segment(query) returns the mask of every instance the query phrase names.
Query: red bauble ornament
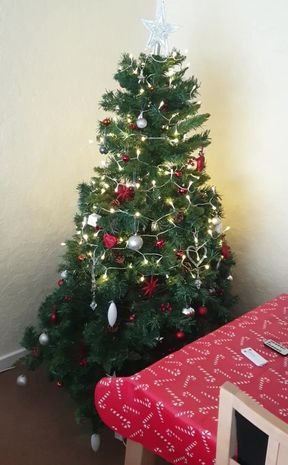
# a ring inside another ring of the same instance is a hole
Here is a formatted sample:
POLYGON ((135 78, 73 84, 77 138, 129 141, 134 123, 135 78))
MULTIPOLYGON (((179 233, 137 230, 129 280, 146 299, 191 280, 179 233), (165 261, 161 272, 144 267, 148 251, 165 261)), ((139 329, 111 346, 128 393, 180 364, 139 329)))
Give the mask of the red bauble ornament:
POLYGON ((129 316, 128 320, 130 321, 134 321, 136 319, 136 315, 134 314, 133 314, 129 316))
POLYGON ((61 388, 65 385, 64 384, 62 380, 57 380, 57 384, 56 382, 57 387, 61 388))
POLYGON ((174 173, 175 176, 179 178, 180 177, 182 177, 183 173, 183 172, 179 170, 175 170, 174 173))
POLYGON ((81 359, 79 363, 80 366, 83 367, 87 366, 88 364, 88 362, 87 357, 86 359, 85 357, 81 359))
POLYGON ((205 316, 207 314, 208 310, 209 309, 205 306, 200 306, 198 309, 198 314, 201 316, 205 316))
POLYGON ((217 288, 215 291, 215 295, 220 297, 224 295, 224 289, 222 288, 217 288))
POLYGON ((121 155, 121 157, 122 161, 126 163, 129 162, 130 158, 128 154, 124 153, 121 155))
POLYGON ((105 233, 103 236, 103 241, 104 247, 109 249, 112 248, 116 246, 118 242, 118 238, 115 236, 108 233, 105 233))
POLYGON ((59 287, 63 285, 65 283, 64 279, 59 279, 57 282, 57 284, 59 287))
POLYGON ((223 242, 222 245, 221 250, 221 254, 223 258, 224 260, 225 258, 225 260, 230 258, 230 249, 226 242, 223 242))
POLYGON ((50 318, 50 323, 55 324, 57 321, 57 308, 55 304, 53 305, 52 306, 50 318))
POLYGON ((156 239, 155 246, 156 247, 160 249, 163 248, 165 244, 165 240, 161 239, 158 239, 157 241, 156 239))
POLYGON ((109 118, 105 118, 102 122, 104 125, 105 126, 107 127, 108 126, 111 124, 111 119, 109 118))
POLYGON ((64 298, 64 302, 68 303, 72 301, 72 297, 68 295, 65 295, 64 298))
POLYGON ((177 258, 182 258, 184 255, 185 254, 183 250, 180 250, 176 251, 176 254, 177 258))
POLYGON ((160 309, 162 312, 166 312, 170 313, 172 311, 172 307, 170 303, 165 303, 167 304, 162 304, 160 305, 160 309))
POLYGON ((188 191, 189 190, 185 187, 179 187, 177 190, 177 192, 183 195, 185 195, 188 191))
POLYGON ((144 295, 150 297, 153 295, 155 291, 159 284, 158 283, 158 279, 151 276, 149 279, 145 280, 144 286, 143 287, 144 295))
POLYGON ((84 261, 86 259, 85 255, 82 254, 77 257, 78 261, 84 261))
POLYGON ((52 324, 56 324, 57 322, 57 313, 56 311, 52 313, 50 317, 50 321, 52 324))
POLYGON ((184 331, 177 331, 175 335, 177 339, 182 340, 180 339, 184 339, 186 335, 184 331))
POLYGON ((138 127, 136 123, 135 122, 131 122, 130 124, 129 122, 128 128, 133 130, 138 129, 138 127))
POLYGON ((135 194, 134 189, 133 187, 120 184, 119 185, 116 192, 117 196, 117 200, 120 202, 122 202, 133 199, 135 194))

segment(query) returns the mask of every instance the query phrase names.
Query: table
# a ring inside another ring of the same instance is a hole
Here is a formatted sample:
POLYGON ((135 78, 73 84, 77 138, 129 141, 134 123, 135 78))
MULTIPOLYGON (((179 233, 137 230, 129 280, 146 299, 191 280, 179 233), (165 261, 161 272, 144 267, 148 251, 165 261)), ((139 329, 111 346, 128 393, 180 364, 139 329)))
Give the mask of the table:
POLYGON ((284 357, 263 345, 263 339, 272 339, 288 346, 288 294, 282 294, 276 298, 254 309, 204 337, 167 356, 149 367, 130 377, 107 377, 100 380, 95 389, 95 405, 100 416, 109 427, 123 436, 141 444, 146 448, 173 464, 212 465, 215 461, 219 387, 228 380, 237 385, 263 406, 288 424, 288 356, 284 357), (241 348, 251 347, 268 360, 267 364, 261 367, 256 366, 241 354, 241 348))

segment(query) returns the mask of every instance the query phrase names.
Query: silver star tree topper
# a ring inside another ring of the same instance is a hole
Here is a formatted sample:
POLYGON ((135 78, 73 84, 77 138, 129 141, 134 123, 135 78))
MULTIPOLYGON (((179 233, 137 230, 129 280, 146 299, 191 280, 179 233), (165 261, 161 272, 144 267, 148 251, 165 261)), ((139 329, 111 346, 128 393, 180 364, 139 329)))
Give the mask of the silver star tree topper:
POLYGON ((164 0, 157 0, 156 11, 156 16, 155 21, 142 19, 144 25, 150 32, 150 36, 147 45, 147 47, 153 54, 158 55, 167 56, 169 53, 168 37, 171 33, 176 31, 178 28, 178 26, 167 24, 165 16, 165 7, 164 0))

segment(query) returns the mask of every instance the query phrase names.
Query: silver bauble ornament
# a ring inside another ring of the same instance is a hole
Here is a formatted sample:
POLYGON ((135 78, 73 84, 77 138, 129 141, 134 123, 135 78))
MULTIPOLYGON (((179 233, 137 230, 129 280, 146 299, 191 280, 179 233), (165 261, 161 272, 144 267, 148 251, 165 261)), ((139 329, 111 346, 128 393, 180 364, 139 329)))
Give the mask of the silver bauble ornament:
POLYGON ((136 121, 136 124, 139 129, 144 129, 147 125, 147 121, 143 116, 143 112, 141 112, 136 121))
POLYGON ((99 434, 95 433, 91 435, 91 447, 94 452, 97 452, 100 446, 101 441, 100 436, 99 434))
POLYGON ((102 145, 99 147, 99 152, 102 154, 107 154, 108 152, 108 148, 106 146, 102 145))
POLYGON ((63 279, 67 279, 68 275, 68 271, 66 270, 64 270, 60 273, 60 277, 63 279))
POLYGON ((138 234, 135 234, 129 238, 127 244, 127 246, 129 249, 137 251, 140 250, 143 245, 143 241, 142 237, 137 235, 138 234))
POLYGON ((182 310, 182 314, 187 315, 185 316, 190 316, 192 318, 194 317, 196 313, 195 309, 191 308, 193 307, 187 307, 189 308, 185 308, 182 310))
POLYGON ((49 338, 47 334, 47 333, 44 332, 40 334, 39 339, 39 343, 44 346, 48 344, 49 342, 49 338))
POLYGON ((146 128, 147 124, 147 120, 144 118, 138 118, 136 121, 137 126, 139 129, 143 129, 146 128))
POLYGON ((26 375, 21 374, 21 375, 18 376, 16 381, 18 386, 26 386, 28 381, 26 375))

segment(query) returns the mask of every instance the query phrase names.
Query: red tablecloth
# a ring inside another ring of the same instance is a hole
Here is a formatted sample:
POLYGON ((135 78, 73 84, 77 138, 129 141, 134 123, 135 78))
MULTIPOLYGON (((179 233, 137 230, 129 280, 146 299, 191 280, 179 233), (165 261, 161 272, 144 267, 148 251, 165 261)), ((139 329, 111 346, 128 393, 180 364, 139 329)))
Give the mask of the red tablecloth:
POLYGON ((263 339, 273 339, 288 347, 288 294, 284 294, 247 313, 228 324, 161 360, 131 377, 124 378, 116 377, 103 378, 97 385, 95 391, 95 405, 102 419, 109 427, 123 436, 134 440, 174 464, 212 465, 215 461, 219 387, 228 380, 237 385, 274 414, 288 423, 288 356, 284 357, 263 345, 263 339), (263 367, 257 367, 241 354, 241 348, 251 347, 269 361, 263 367))

